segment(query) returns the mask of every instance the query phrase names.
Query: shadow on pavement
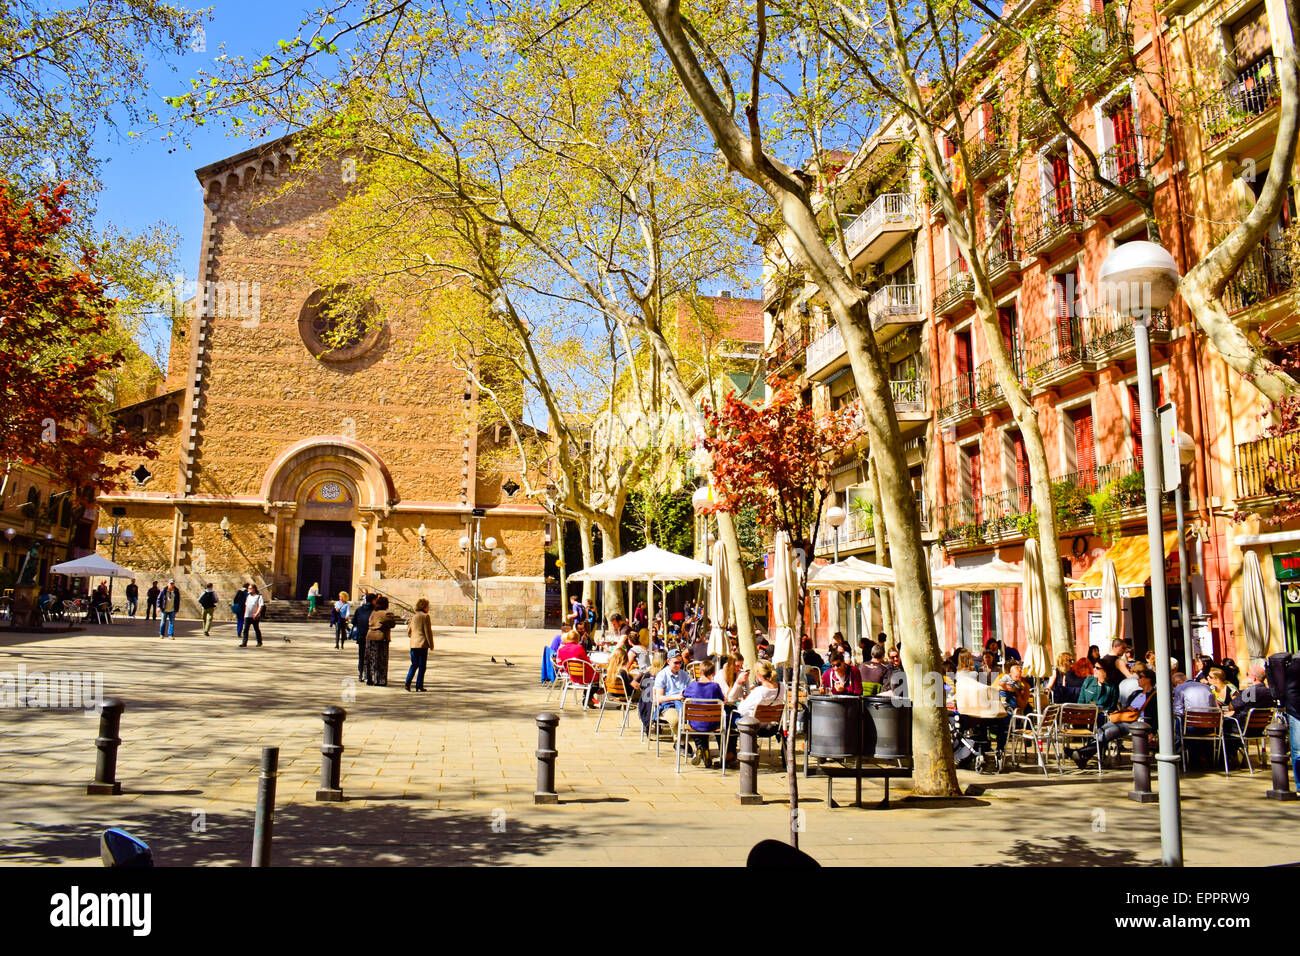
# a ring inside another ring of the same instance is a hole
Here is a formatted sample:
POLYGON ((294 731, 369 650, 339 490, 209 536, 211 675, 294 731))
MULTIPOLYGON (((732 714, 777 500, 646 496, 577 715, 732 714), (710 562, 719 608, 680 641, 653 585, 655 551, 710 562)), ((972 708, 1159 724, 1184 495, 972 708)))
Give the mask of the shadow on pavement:
POLYGON ((1129 849, 1115 849, 1096 846, 1077 836, 1069 836, 1053 841, 1018 840, 1005 852, 1005 857, 996 863, 984 865, 999 866, 1011 865, 1024 866, 1117 866, 1154 865, 1140 860, 1136 852, 1129 849))

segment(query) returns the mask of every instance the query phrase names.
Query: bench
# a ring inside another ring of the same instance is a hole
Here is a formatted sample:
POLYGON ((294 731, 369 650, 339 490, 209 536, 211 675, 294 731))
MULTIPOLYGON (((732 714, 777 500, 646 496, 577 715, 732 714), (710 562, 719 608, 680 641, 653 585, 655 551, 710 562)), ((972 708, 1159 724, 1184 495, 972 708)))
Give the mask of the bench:
POLYGON ((884 762, 858 756, 851 765, 846 764, 841 766, 827 765, 820 761, 824 758, 819 758, 819 773, 827 778, 827 807, 833 809, 836 805, 833 800, 833 783, 835 778, 854 778, 856 785, 855 806, 862 807, 862 782, 863 778, 883 779, 885 791, 883 801, 878 805, 878 809, 889 809, 889 783, 890 779, 910 778, 913 773, 911 757, 884 762))

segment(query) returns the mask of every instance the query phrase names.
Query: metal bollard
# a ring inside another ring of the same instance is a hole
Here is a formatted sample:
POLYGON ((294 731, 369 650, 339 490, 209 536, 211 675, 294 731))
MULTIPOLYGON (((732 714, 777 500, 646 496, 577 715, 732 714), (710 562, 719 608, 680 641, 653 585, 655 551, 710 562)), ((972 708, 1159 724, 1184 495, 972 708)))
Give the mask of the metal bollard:
POLYGON ((115 778, 118 748, 121 742, 119 735, 121 720, 125 705, 120 698, 106 698, 102 704, 99 734, 96 743, 98 750, 94 781, 87 786, 87 793, 93 795, 119 795, 122 791, 121 784, 115 778))
POLYGON ((252 867, 266 867, 270 865, 276 783, 276 777, 278 769, 278 747, 263 747, 258 787, 253 844, 252 867))
POLYGON ((325 726, 323 743, 321 747, 322 758, 320 788, 317 790, 315 800, 320 801, 336 802, 344 800, 341 788, 341 757, 344 750, 342 743, 342 727, 347 715, 343 708, 332 705, 325 709, 322 715, 325 726))
POLYGON ((538 761, 537 786, 534 798, 535 804, 558 804, 558 794, 555 789, 556 734, 560 716, 553 713, 542 713, 535 718, 539 731, 536 755, 538 761))
POLYGON ((1152 728, 1147 722, 1135 721, 1128 726, 1131 735, 1134 788, 1128 795, 1130 799, 1140 803, 1150 803, 1158 800, 1158 794, 1152 792, 1150 784, 1151 774, 1151 758, 1149 750, 1149 735, 1152 728))
POLYGON ((762 803, 762 798, 757 791, 757 773, 759 757, 757 732, 761 724, 754 718, 748 716, 740 719, 738 723, 738 732, 739 788, 737 799, 741 805, 757 805, 762 803))
POLYGON ((1272 788, 1266 792, 1266 797, 1281 801, 1297 800, 1300 795, 1290 790, 1289 782, 1290 760, 1288 753, 1288 745, 1289 729, 1284 723, 1274 722, 1267 727, 1266 734, 1269 739, 1269 758, 1272 776, 1272 788))

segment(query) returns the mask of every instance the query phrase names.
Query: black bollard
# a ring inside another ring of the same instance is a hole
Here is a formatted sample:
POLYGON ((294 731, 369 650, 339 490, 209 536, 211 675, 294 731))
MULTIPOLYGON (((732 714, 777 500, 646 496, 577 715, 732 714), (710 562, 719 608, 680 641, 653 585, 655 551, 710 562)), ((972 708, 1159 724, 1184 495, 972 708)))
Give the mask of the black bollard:
POLYGON ((278 747, 263 747, 256 805, 252 863, 252 867, 266 867, 270 865, 276 785, 276 778, 278 767, 278 747))
POLYGON ((1266 792, 1266 797, 1281 801, 1296 800, 1300 795, 1290 790, 1289 779, 1288 728, 1284 723, 1274 722, 1267 727, 1266 734, 1269 739, 1269 758, 1272 776, 1272 788, 1266 792))
POLYGON ((343 793, 341 789, 341 756, 344 750, 342 743, 342 729, 346 716, 346 711, 340 707, 332 705, 325 709, 322 715, 325 724, 323 744, 321 748, 322 758, 320 788, 316 793, 316 800, 334 802, 343 801, 343 793))
POLYGON ((1127 796, 1138 803, 1150 803, 1158 800, 1158 794, 1152 792, 1150 784, 1151 774, 1151 758, 1149 750, 1149 735, 1152 728, 1148 723, 1141 721, 1133 721, 1128 728, 1131 735, 1134 790, 1127 796))
POLYGON ((747 716, 740 719, 738 723, 739 738, 738 742, 739 778, 739 788, 737 799, 741 805, 757 805, 762 803, 762 798, 757 791, 757 774, 759 755, 757 734, 760 724, 755 718, 747 716))
POLYGON ((121 742, 119 735, 121 720, 125 705, 120 698, 106 698, 102 704, 99 734, 96 743, 98 751, 96 763, 95 779, 87 788, 87 793, 93 795, 119 795, 122 791, 121 784, 115 779, 118 748, 121 742))
POLYGON ((555 789, 556 734, 560 716, 552 713, 544 713, 537 716, 536 722, 539 729, 538 744, 536 755, 538 761, 537 786, 534 798, 536 804, 558 804, 558 794, 555 789))

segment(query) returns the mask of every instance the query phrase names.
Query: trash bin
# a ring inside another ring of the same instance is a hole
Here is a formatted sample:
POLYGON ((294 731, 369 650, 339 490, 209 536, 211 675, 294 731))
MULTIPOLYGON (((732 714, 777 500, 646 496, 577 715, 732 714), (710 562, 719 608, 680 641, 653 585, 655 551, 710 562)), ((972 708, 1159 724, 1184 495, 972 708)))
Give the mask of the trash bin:
POLYGON ((862 698, 857 696, 813 696, 809 697, 811 725, 809 736, 809 755, 815 757, 841 759, 857 755, 861 744, 862 722, 862 698))
POLYGON ((909 699, 885 697, 862 697, 862 733, 861 738, 862 756, 887 759, 911 757, 912 703, 909 699))

